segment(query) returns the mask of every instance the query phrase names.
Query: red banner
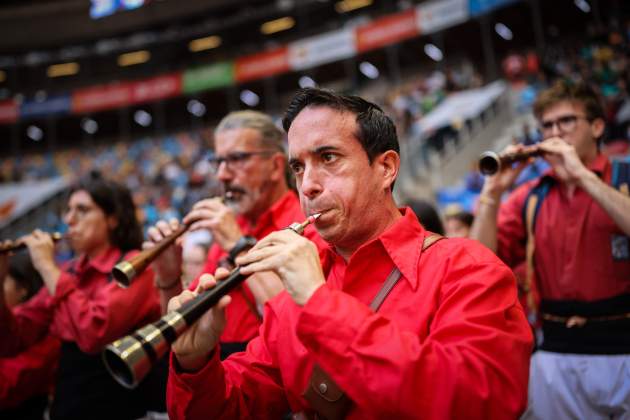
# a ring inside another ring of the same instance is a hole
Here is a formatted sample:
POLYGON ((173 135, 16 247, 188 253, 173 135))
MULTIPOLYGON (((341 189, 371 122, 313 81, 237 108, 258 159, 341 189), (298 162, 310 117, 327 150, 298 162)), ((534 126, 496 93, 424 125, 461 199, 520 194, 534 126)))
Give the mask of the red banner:
POLYGON ((179 95, 181 92, 182 80, 181 73, 177 73, 168 75, 155 77, 150 79, 137 82, 131 84, 131 92, 132 90, 131 101, 134 103, 140 103, 154 101, 163 99, 179 95))
POLYGON ((260 79, 289 71, 288 48, 285 46, 280 48, 257 54, 247 56, 237 59, 236 64, 236 79, 239 83, 251 80, 260 79))
POLYGON ((0 102, 0 124, 13 123, 17 121, 18 119, 19 108, 17 104, 14 100, 8 100, 0 102))
POLYGON ((385 17, 365 25, 357 28, 356 34, 357 40, 357 48, 359 52, 365 51, 378 48, 399 42, 405 39, 411 38, 419 35, 419 30, 416 23, 416 9, 410 9, 410 10, 385 17))
POLYGON ((73 93, 72 98, 72 113, 84 113, 100 111, 110 109, 127 106, 131 104, 132 91, 130 83, 123 83, 78 90, 73 93))

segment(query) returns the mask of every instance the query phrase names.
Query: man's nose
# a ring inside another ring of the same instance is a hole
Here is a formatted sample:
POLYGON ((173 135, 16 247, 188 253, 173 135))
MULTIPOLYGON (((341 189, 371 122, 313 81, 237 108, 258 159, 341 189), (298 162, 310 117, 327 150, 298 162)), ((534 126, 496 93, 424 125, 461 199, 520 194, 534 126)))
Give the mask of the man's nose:
POLYGON ((317 170, 314 168, 305 167, 299 186, 304 196, 311 199, 317 197, 323 190, 322 182, 321 177, 317 170))
POLYGON ((229 168, 227 163, 226 161, 222 161, 219 165, 217 171, 217 177, 219 180, 224 182, 233 179, 234 175, 233 171, 229 168))

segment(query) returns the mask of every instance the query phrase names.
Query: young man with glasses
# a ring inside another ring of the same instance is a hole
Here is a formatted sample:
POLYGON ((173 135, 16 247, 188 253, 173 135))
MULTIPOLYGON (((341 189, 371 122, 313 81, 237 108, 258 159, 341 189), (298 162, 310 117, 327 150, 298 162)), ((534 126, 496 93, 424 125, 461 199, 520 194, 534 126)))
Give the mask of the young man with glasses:
MULTIPOLYGON (((290 187, 290 178, 284 150, 284 134, 267 115, 254 111, 237 111, 229 114, 219 123, 215 131, 215 149, 210 161, 210 166, 223 188, 223 197, 206 198, 195 204, 182 223, 191 223, 190 230, 207 229, 212 233, 214 243, 209 251, 203 273, 213 273, 220 266, 231 268, 237 255, 254 245, 255 241, 274 231, 304 219, 296 193, 290 187)), ((264 303, 282 290, 282 283, 274 273, 260 273, 249 278, 247 283, 232 293, 232 303, 227 310, 228 324, 221 337, 222 358, 235 351, 244 350, 247 342, 257 335, 264 303)), ((155 262, 156 286, 160 289, 163 306, 173 296, 181 292, 181 247, 173 246, 162 254, 155 262)), ((149 247, 171 233, 180 224, 176 219, 169 222, 161 221, 147 231, 150 240, 149 247)), ((306 229, 305 236, 317 242, 321 241, 312 227, 306 229)), ((195 280, 190 287, 194 289, 198 285, 195 280)))
MULTIPOLYGON (((630 413, 630 311, 630 200, 627 194, 627 184, 616 185, 615 166, 599 151, 598 142, 605 130, 604 113, 597 96, 589 87, 560 81, 539 95, 534 105, 534 112, 540 123, 543 140, 539 145, 552 170, 542 176, 519 187, 501 204, 501 196, 508 190, 527 162, 503 169, 496 175, 487 178, 479 200, 479 206, 471 234, 498 254, 508 265, 515 267, 525 262, 527 266, 524 288, 528 296, 529 309, 541 322, 542 339, 531 361, 528 411, 524 418, 626 418, 630 413), (539 300, 532 295, 532 286, 539 292, 539 300)), ((523 146, 509 146, 508 150, 519 151, 523 146)))

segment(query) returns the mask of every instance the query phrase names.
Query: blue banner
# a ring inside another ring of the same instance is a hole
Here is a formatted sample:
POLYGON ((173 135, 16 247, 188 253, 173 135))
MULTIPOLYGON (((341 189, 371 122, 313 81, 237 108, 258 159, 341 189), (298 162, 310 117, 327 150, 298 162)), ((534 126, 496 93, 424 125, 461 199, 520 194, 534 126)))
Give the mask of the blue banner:
POLYGON ((71 107, 71 97, 68 93, 64 95, 52 96, 43 101, 27 100, 22 103, 20 109, 20 118, 32 118, 45 117, 51 115, 65 114, 70 113, 71 107))
POLYGON ((469 0, 469 5, 470 15, 474 17, 487 13, 497 8, 516 2, 518 0, 469 0))

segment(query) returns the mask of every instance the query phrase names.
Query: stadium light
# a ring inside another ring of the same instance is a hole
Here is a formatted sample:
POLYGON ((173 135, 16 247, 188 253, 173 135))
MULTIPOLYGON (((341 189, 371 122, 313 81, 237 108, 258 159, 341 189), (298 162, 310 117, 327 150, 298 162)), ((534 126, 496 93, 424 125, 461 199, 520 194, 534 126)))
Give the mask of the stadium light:
POLYGON ((513 39, 513 33, 509 27, 502 23, 499 23, 495 24, 495 31, 499 36, 505 40, 509 41, 513 39))
POLYGON ((189 46, 189 50, 192 52, 197 52, 211 49, 216 48, 221 45, 222 41, 220 37, 215 35, 197 39, 190 41, 189 46))
POLYGON ((5 82, 6 80, 6 72, 4 70, 0 70, 0 83, 5 82))
POLYGON ((362 8, 372 5, 373 0, 343 0, 335 3, 335 10, 339 13, 345 13, 362 8))
POLYGON ((259 96, 251 90, 245 89, 240 94, 240 100, 247 105, 251 107, 254 107, 259 104, 260 100, 259 96))
POLYGON ((139 125, 143 127, 147 127, 151 125, 152 121, 152 116, 147 111, 140 109, 141 110, 137 110, 134 114, 134 121, 139 125))
POLYGON ((424 46, 424 50, 425 54, 431 58, 433 60, 437 62, 442 61, 443 57, 443 52, 436 46, 433 44, 429 43, 424 46))
POLYGON ((34 141, 37 142, 41 141, 43 137, 43 130, 37 126, 35 125, 31 125, 27 127, 27 129, 26 133, 28 137, 29 138, 34 141))
POLYGON ((78 73, 80 68, 79 64, 76 62, 69 62, 65 63, 50 65, 47 69, 47 76, 51 78, 74 75, 78 73))
POLYGON ((314 87, 316 87, 316 83, 311 77, 307 76, 303 76, 299 79, 298 83, 301 88, 314 87))
POLYGON ((266 35, 268 35, 290 29, 295 25, 295 20, 291 17, 287 16, 263 23, 260 28, 261 32, 266 35))
POLYGON ((583 12, 585 13, 589 13, 591 10, 590 4, 585 0, 574 0, 574 4, 583 12))
POLYGON ((371 79, 377 79, 380 75, 378 68, 371 63, 366 61, 360 63, 359 68, 360 72, 367 77, 371 79))
POLYGON ((206 111, 206 109, 205 105, 201 102, 195 99, 191 99, 187 104, 187 109, 189 113, 197 117, 201 117, 205 115, 206 111))
POLYGON ((128 66, 140 64, 147 62, 150 58, 150 52, 145 50, 136 51, 119 55, 117 62, 119 66, 123 67, 128 66))
POLYGON ((81 127, 86 133, 91 135, 95 134, 98 130, 99 128, 98 123, 94 120, 90 118, 83 118, 81 122, 81 127))

